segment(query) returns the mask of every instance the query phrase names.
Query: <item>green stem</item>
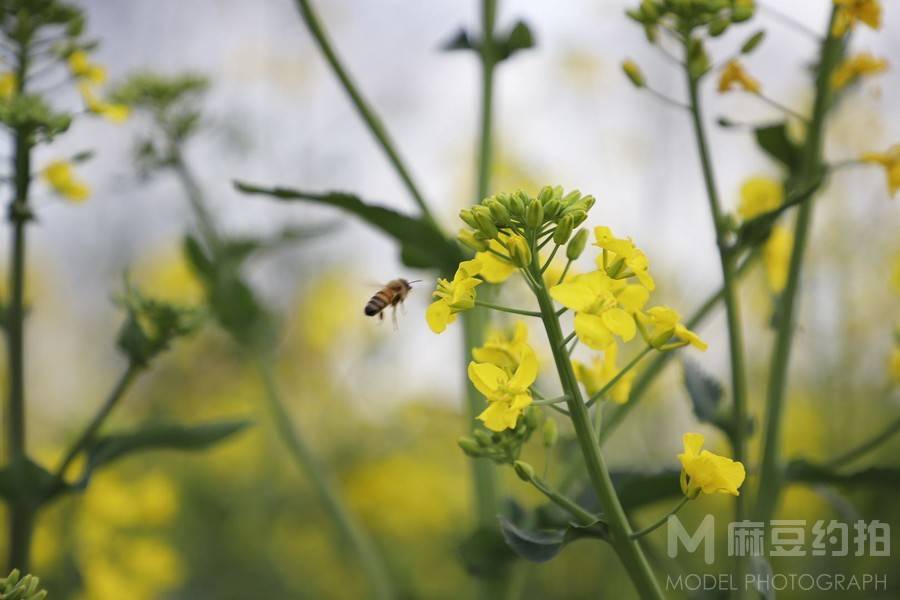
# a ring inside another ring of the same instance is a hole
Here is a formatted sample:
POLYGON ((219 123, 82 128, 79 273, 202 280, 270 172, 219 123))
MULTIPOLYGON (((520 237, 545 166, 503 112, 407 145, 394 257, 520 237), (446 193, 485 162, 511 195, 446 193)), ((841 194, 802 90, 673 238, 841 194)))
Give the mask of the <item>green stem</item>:
POLYGON ((532 311, 521 309, 510 308, 479 300, 475 300, 475 305, 481 307, 508 313, 526 316, 538 317, 542 316, 540 312, 532 311))
MULTIPOLYGON (((632 531, 626 515, 617 495, 607 467, 599 448, 594 430, 568 355, 561 343, 563 336, 556 309, 542 281, 535 292, 543 315, 543 321, 564 393, 569 397, 567 403, 570 415, 591 482, 600 501, 612 535, 612 544, 642 598, 647 599, 662 599, 663 595, 646 558, 638 543, 630 538, 632 531)), ((540 267, 533 252, 532 273, 539 273, 540 267)))
POLYGON ((531 476, 528 480, 533 486, 550 500, 571 514, 577 520, 579 525, 586 526, 592 525, 598 522, 598 516, 591 513, 563 494, 553 489, 545 482, 540 478, 536 476, 531 476))
POLYGON ((494 33, 497 5, 497 0, 482 0, 482 18, 483 36, 480 53, 482 74, 480 131, 478 166, 477 201, 485 198, 488 194, 490 183, 492 160, 492 122, 493 104, 494 72, 497 62, 497 54, 494 33))
MULTIPOLYGON (((11 246, 11 264, 9 285, 10 295, 5 328, 7 340, 8 386, 5 421, 6 444, 5 448, 6 458, 9 463, 15 463, 26 459, 26 440, 24 342, 24 297, 26 269, 26 224, 32 217, 28 203, 31 178, 31 153, 33 146, 33 134, 26 124, 14 129, 12 168, 14 175, 14 196, 9 206, 8 217, 12 227, 11 246)), ((16 568, 23 572, 28 571, 34 512, 32 507, 20 502, 12 502, 8 510, 9 524, 9 569, 16 568)), ((17 95, 24 95, 29 67, 29 40, 19 41, 16 70, 17 95)))
POLYGON ((264 398, 278 433, 297 465, 309 479, 319 496, 327 512, 343 538, 353 548, 372 587, 371 596, 380 600, 392 599, 398 597, 392 585, 388 571, 377 548, 371 539, 349 512, 331 479, 305 442, 296 425, 292 424, 290 416, 284 406, 277 383, 272 362, 269 357, 257 356, 255 360, 264 386, 264 398))
POLYGON ((877 448, 891 438, 900 431, 900 417, 892 422, 880 433, 869 440, 850 450, 832 459, 825 464, 828 468, 836 469, 856 460, 862 456, 877 448))
MULTIPOLYGON (((813 197, 800 205, 794 230, 794 242, 790 257, 788 277, 778 305, 778 323, 770 367, 766 403, 766 419, 754 520, 767 522, 774 512, 782 485, 783 472, 780 457, 781 435, 787 379, 795 322, 796 299, 799 288, 804 254, 812 218, 813 197)), ((826 35, 822 41, 816 79, 816 91, 811 121, 807 131, 798 178, 798 186, 802 188, 818 179, 824 166, 822 155, 825 119, 832 99, 831 75, 842 55, 844 40, 829 35, 837 10, 836 6, 832 11, 826 35)))
MULTIPOLYGON (((690 100, 690 111, 715 233, 723 278, 723 298, 725 306, 728 333, 732 396, 732 441, 734 460, 746 463, 747 391, 742 331, 737 283, 737 253, 729 250, 725 237, 724 218, 715 179, 702 113, 698 78, 691 75, 690 70, 685 68, 690 100)), ((744 521, 744 496, 737 496, 735 500, 735 520, 744 521)), ((743 565, 745 561, 738 559, 738 581, 743 581, 743 565)))
POLYGON ((631 535, 632 539, 638 539, 655 530, 667 522, 668 518, 680 511, 680 510, 691 498, 687 496, 684 496, 675 507, 659 519, 650 525, 635 532, 631 535))
POLYGON ((589 407, 604 397, 613 387, 651 351, 653 350, 653 347, 648 345, 627 364, 609 381, 598 391, 590 397, 586 406, 589 407))
POLYGON ((331 69, 337 77, 360 115, 378 142, 407 189, 422 212, 424 218, 434 224, 434 219, 423 196, 395 147, 384 125, 371 108, 342 64, 309 1, 305 0, 295 0, 302 18, 331 69))

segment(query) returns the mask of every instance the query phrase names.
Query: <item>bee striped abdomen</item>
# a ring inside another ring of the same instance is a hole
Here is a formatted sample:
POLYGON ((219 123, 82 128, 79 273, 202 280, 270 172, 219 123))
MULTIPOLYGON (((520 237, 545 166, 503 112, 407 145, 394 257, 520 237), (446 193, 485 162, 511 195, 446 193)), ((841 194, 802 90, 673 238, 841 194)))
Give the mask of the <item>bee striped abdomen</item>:
POLYGON ((378 314, 386 308, 390 304, 394 298, 394 294, 390 289, 386 288, 376 293, 368 302, 365 308, 365 314, 368 316, 373 316, 378 314))

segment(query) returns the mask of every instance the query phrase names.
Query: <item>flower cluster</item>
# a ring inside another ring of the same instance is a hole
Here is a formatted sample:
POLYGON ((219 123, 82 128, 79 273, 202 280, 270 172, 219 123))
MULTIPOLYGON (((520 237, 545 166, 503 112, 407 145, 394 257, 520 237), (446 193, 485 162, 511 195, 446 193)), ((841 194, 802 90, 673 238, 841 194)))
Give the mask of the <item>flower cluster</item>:
POLYGON ((684 494, 691 498, 695 498, 701 493, 708 494, 721 493, 737 496, 746 476, 745 468, 742 463, 715 454, 702 448, 704 441, 704 436, 697 433, 686 433, 683 437, 684 452, 677 455, 682 465, 681 480, 681 487, 684 494))
POLYGON ((531 406, 524 410, 522 416, 514 427, 497 431, 476 430, 470 435, 459 438, 458 445, 467 455, 473 458, 487 458, 499 464, 512 464, 520 457, 523 446, 538 428, 542 428, 545 433, 553 428, 547 427, 548 423, 556 423, 550 419, 546 419, 539 407, 531 406), (544 426, 540 426, 543 420, 544 426))
POLYGON ((744 22, 751 18, 755 11, 754 0, 642 0, 638 8, 626 11, 627 16, 643 25, 649 39, 656 40, 656 29, 660 26, 677 31, 688 31, 703 27, 711 37, 715 37, 724 33, 732 24, 744 22))
POLYGON ((454 322, 457 313, 470 309, 475 305, 475 288, 482 283, 482 280, 476 277, 482 269, 482 264, 480 258, 461 262, 452 280, 442 278, 438 280, 436 290, 432 293, 436 299, 428 308, 426 312, 426 320, 433 332, 440 333, 444 331, 449 323, 454 322))
POLYGON ((124 104, 104 101, 98 96, 95 86, 100 86, 105 82, 107 77, 105 67, 91 61, 87 53, 81 49, 76 49, 69 54, 67 60, 69 69, 76 82, 86 108, 88 112, 104 117, 115 123, 122 123, 128 119, 130 112, 129 107, 124 104))
POLYGON ((863 77, 878 74, 887 70, 888 66, 888 62, 884 59, 876 57, 872 54, 863 52, 846 59, 838 66, 832 74, 831 85, 833 89, 838 90, 863 77))
POLYGON ((834 37, 838 37, 855 28, 857 23, 862 23, 874 29, 879 29, 881 25, 881 8, 879 0, 833 0, 838 9, 831 32, 834 37))

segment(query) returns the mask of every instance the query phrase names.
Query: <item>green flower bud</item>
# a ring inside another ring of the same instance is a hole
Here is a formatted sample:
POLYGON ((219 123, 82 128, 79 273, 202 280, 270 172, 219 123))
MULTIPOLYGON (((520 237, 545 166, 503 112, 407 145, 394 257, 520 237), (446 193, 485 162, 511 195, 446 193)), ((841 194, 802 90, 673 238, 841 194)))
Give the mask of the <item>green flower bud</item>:
POLYGON ((540 424, 543 414, 540 408, 536 406, 530 406, 523 412, 524 418, 523 420, 527 428, 536 429, 540 424))
POLYGON ((473 438, 468 436, 464 436, 459 438, 457 442, 458 445, 466 455, 474 458, 478 458, 484 456, 484 451, 481 445, 473 438))
POLYGON ((577 260, 583 252, 586 246, 587 241, 589 234, 587 229, 580 229, 572 238, 566 249, 566 255, 568 260, 577 260))
MULTIPOLYGON (((541 201, 531 202, 526 208, 525 215, 525 223, 527 227, 536 230, 540 228, 544 221, 544 211, 541 201)), ((544 188, 548 190, 550 188, 544 188)))
POLYGON ((577 210, 572 212, 567 216, 571 216, 573 220, 573 228, 580 226, 586 219, 588 214, 583 210, 577 210))
POLYGON ((755 33, 747 39, 741 47, 740 51, 744 54, 748 54, 754 51, 765 38, 765 30, 760 30, 755 33))
POLYGON ((732 22, 739 23, 748 20, 753 16, 755 9, 752 2, 745 2, 735 6, 732 11, 731 16, 732 22))
POLYGON ((457 238, 462 244, 476 252, 482 252, 488 250, 488 242, 485 240, 476 238, 475 233, 467 229, 461 229, 457 237, 457 238))
POLYGON ((644 29, 645 38, 652 44, 656 43, 658 38, 657 31, 657 27, 645 24, 643 29, 644 29))
POLYGON ((510 205, 510 195, 504 192, 499 193, 492 197, 504 207, 504 208, 509 209, 510 205))
POLYGON ((633 60, 624 60, 621 66, 624 73, 636 88, 642 88, 646 86, 646 81, 640 68, 633 60))
POLYGON ((509 203, 508 207, 511 214, 519 217, 524 215, 525 208, 526 204, 522 198, 519 194, 514 194, 509 197, 509 203))
POLYGON ((553 198, 544 205, 544 217, 548 220, 552 220, 562 212, 562 206, 559 201, 553 198))
POLYGON ((515 195, 516 197, 517 195, 523 207, 527 207, 532 200, 527 193, 522 190, 518 190, 515 195))
POLYGON ((493 445, 493 439, 492 435, 485 431, 481 429, 475 429, 472 433, 475 439, 480 445, 485 447, 493 445))
POLYGON ((587 195, 582 198, 582 202, 584 206, 583 210, 586 212, 590 211, 594 205, 596 201, 595 197, 591 195, 587 195))
POLYGON ((538 201, 543 205, 550 201, 553 197, 553 190, 550 186, 546 186, 542 188, 538 196, 538 201))
POLYGON ((493 220, 493 217, 490 210, 483 206, 475 206, 472 210, 479 230, 483 232, 488 238, 495 239, 499 236, 499 232, 493 220))
POLYGON ((552 417, 545 420, 542 433, 543 435, 543 443, 546 448, 553 448, 556 444, 558 440, 558 429, 556 421, 552 417))
POLYGON ((478 229, 478 224, 474 217, 474 215, 472 211, 468 209, 462 209, 459 213, 459 217, 465 224, 474 229, 478 229))
POLYGON ((518 267, 522 268, 526 268, 531 264, 532 256, 530 248, 525 239, 517 235, 510 238, 507 242, 507 248, 512 263, 518 267))
POLYGON ((650 0, 642 0, 640 7, 641 11, 646 18, 650 19, 655 20, 659 18, 659 13, 657 8, 655 4, 650 0))
POLYGON ((562 245, 566 244, 573 231, 574 225, 574 221, 571 215, 564 215, 559 221, 553 235, 553 240, 556 245, 562 245))
POLYGON ((526 482, 532 481, 535 475, 534 467, 524 461, 516 460, 513 465, 515 472, 520 479, 526 482))
POLYGON ((723 34, 731 24, 730 20, 722 19, 715 19, 708 25, 708 29, 709 35, 713 37, 717 37, 723 34))
POLYGON ((555 186, 553 189, 553 196, 556 200, 561 201, 563 197, 564 190, 562 186, 555 186))
POLYGON ((506 208, 497 200, 492 200, 487 203, 487 205, 496 224, 507 225, 510 223, 510 215, 506 208))
POLYGON ((709 59, 704 47, 702 40, 698 38, 692 38, 689 44, 688 57, 688 67, 690 74, 694 79, 698 78, 708 71, 710 67, 709 59))
POLYGON ((581 194, 579 190, 574 190, 564 196, 560 201, 563 206, 567 208, 573 205, 581 199, 581 194))

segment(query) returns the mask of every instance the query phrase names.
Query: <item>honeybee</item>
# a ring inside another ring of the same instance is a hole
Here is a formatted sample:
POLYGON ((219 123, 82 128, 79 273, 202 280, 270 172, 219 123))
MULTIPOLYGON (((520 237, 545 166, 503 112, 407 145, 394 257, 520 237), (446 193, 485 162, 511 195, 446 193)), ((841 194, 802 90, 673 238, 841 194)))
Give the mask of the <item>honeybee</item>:
POLYGON ((412 288, 411 284, 422 280, 409 281, 399 278, 388 282, 377 292, 373 295, 366 305, 364 311, 366 316, 378 316, 380 321, 384 319, 384 310, 389 306, 393 308, 392 318, 396 329, 396 307, 404 302, 412 288))

